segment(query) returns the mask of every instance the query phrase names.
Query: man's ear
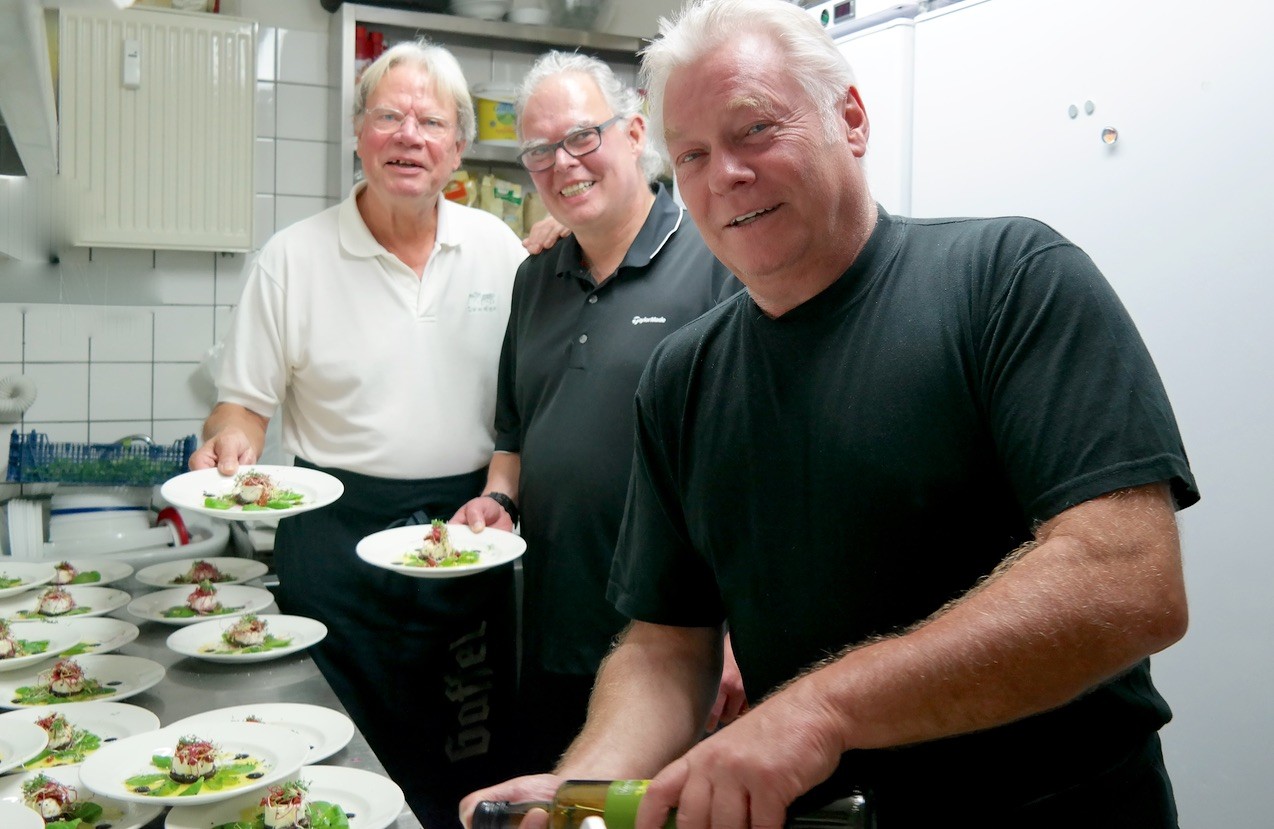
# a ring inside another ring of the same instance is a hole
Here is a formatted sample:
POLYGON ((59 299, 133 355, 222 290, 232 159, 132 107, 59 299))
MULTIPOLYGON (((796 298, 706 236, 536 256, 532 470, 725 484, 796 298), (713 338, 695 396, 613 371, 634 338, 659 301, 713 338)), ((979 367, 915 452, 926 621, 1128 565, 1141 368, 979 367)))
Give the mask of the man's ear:
POLYGON ((846 137, 853 150, 856 157, 862 157, 866 152, 870 129, 867 114, 857 87, 849 86, 840 107, 840 117, 846 125, 846 137))

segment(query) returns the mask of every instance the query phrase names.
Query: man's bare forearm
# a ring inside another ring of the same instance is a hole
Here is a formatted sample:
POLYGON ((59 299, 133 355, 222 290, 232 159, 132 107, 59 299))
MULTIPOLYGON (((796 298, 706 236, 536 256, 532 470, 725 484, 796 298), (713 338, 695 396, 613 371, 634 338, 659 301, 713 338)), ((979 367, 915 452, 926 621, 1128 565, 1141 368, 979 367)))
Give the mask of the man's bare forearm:
POLYGON ((633 622, 602 665, 590 700, 586 727, 563 756, 556 773, 566 777, 625 778, 650 777, 698 741, 716 694, 721 668, 721 632, 719 628, 683 628, 633 622))

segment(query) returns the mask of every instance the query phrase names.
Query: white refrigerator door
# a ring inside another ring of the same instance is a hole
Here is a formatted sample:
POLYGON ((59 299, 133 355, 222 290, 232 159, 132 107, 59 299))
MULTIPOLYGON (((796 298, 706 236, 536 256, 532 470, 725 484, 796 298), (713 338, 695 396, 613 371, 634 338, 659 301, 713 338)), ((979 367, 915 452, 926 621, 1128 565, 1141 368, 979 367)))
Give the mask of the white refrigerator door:
POLYGON ((837 41, 837 46, 853 67, 857 85, 867 113, 870 128, 868 150, 864 163, 869 186, 874 197, 891 213, 906 215, 911 212, 912 96, 914 46, 914 22, 910 19, 898 19, 874 28, 855 33, 837 41))
POLYGON ((1105 0, 971 0, 916 19, 913 210, 917 216, 1022 214, 1044 219, 1087 251, 1114 285, 1146 338, 1173 403, 1204 501, 1181 515, 1191 613, 1190 634, 1155 660, 1155 678, 1177 716, 1163 733, 1183 826, 1268 827, 1268 768, 1274 729, 1268 690, 1274 679, 1274 623, 1269 609, 1274 567, 1264 520, 1274 502, 1274 444, 1269 423, 1274 406, 1274 339, 1269 332, 1274 303, 1274 165, 1267 159, 1274 144, 1274 122, 1267 102, 1274 79, 1274 3, 1238 0, 1211 9, 1183 0, 1147 4, 1105 0), (1117 131, 1113 144, 1102 139, 1107 128, 1117 131))

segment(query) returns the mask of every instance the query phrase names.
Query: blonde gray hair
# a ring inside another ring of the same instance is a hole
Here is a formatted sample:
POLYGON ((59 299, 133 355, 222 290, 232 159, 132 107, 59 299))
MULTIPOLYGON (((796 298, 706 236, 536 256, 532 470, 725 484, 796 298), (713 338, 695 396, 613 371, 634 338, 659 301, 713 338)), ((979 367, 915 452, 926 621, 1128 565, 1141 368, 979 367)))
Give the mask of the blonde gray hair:
MULTIPOLYGON (((515 111, 519 139, 522 135, 521 126, 526 103, 542 83, 560 74, 573 73, 586 76, 595 83, 612 113, 625 119, 643 114, 643 101, 637 91, 620 80, 609 65, 594 57, 578 53, 550 51, 537 59, 521 84, 515 100, 515 111)), ((666 170, 666 164, 648 130, 646 142, 638 163, 648 182, 654 181, 666 170)))
POLYGON ((795 77, 820 113, 829 138, 835 138, 835 118, 848 88, 855 84, 852 68, 823 29, 806 10, 794 4, 772 0, 691 0, 679 13, 659 20, 659 36, 642 51, 641 85, 646 89, 651 133, 661 152, 665 152, 663 116, 664 96, 669 75, 744 35, 753 34, 769 37, 779 48, 783 56, 782 71, 795 77))
POLYGON ((353 122, 356 134, 360 129, 366 112, 367 102, 388 71, 400 65, 416 66, 433 80, 436 93, 454 101, 456 107, 455 120, 458 136, 465 146, 471 145, 476 135, 476 117, 469 89, 460 66, 453 54, 445 48, 422 39, 399 43, 388 49, 365 70, 355 91, 353 122))

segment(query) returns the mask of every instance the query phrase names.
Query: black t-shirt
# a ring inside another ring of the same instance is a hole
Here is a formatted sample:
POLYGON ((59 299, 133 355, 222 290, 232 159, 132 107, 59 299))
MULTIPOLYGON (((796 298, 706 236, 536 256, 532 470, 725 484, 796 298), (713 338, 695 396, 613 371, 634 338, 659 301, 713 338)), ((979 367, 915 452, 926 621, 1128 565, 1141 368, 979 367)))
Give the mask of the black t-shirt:
POLYGON ((524 625, 526 658, 547 671, 591 676, 626 620, 605 600, 605 590, 622 513, 633 453, 633 396, 650 352, 665 336, 743 287, 712 255, 685 213, 660 186, 645 222, 615 274, 597 285, 581 262, 580 249, 573 236, 522 264, 514 284, 511 314, 501 355, 496 416, 496 449, 521 453, 520 503, 521 531, 529 546, 523 560, 525 582, 524 625))
MULTIPOLYGON (((827 290, 777 319, 766 318, 747 294, 735 297, 666 340, 656 351, 639 386, 635 469, 608 594, 619 610, 634 619, 669 625, 710 626, 726 620, 749 698, 757 700, 808 666, 868 637, 899 631, 966 592, 1011 551, 1032 537, 1032 527, 1071 506, 1121 487, 1169 480, 1179 508, 1198 499, 1169 403, 1148 353, 1113 291, 1084 253, 1045 226, 1029 220, 912 220, 883 213, 869 243, 849 270, 827 290)), ((1144 664, 1059 710, 987 732, 900 749, 846 754, 842 772, 876 788, 903 785, 935 793, 993 779, 1016 799, 1080 778, 1162 725, 1170 715, 1144 664)))

